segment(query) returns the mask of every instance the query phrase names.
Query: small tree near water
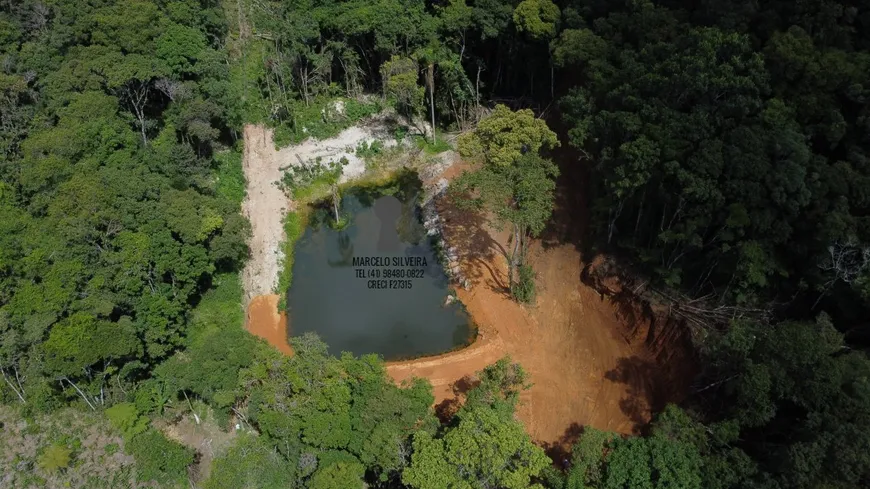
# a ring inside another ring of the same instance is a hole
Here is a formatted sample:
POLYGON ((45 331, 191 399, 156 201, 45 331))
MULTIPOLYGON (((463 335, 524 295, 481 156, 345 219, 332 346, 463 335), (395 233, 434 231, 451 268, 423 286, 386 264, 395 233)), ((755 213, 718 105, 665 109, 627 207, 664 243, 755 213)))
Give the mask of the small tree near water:
POLYGON ((344 168, 350 163, 345 156, 336 161, 334 160, 324 165, 319 157, 312 163, 290 167, 284 170, 283 185, 295 192, 310 187, 316 184, 323 184, 328 185, 331 194, 334 217, 336 226, 340 227, 342 223, 340 212, 340 203, 341 198, 339 184, 344 168))

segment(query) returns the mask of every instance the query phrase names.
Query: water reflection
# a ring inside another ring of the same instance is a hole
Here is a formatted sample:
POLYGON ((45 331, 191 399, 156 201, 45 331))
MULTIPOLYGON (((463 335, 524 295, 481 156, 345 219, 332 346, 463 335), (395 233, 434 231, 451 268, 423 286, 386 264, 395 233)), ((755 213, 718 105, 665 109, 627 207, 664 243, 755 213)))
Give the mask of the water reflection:
POLYGON ((439 353, 467 343, 471 329, 467 315, 459 303, 446 304, 448 279, 438 262, 433 248, 420 221, 419 208, 416 203, 421 188, 406 183, 386 189, 388 196, 369 189, 347 191, 342 206, 351 223, 343 230, 337 231, 329 226, 328 209, 313 212, 309 227, 297 244, 293 272, 293 283, 288 295, 289 334, 297 335, 309 331, 317 332, 335 354, 348 350, 354 354, 379 353, 388 359, 439 353), (393 259, 403 264, 406 257, 420 266, 397 266, 393 259), (360 265, 364 259, 377 259, 378 266, 360 265), (379 266, 385 259, 389 266, 379 266))
POLYGON ((346 231, 343 230, 338 232, 337 242, 340 256, 340 259, 336 260, 328 260, 329 265, 332 267, 348 267, 352 266, 352 261, 354 254, 354 248, 351 237, 346 231))

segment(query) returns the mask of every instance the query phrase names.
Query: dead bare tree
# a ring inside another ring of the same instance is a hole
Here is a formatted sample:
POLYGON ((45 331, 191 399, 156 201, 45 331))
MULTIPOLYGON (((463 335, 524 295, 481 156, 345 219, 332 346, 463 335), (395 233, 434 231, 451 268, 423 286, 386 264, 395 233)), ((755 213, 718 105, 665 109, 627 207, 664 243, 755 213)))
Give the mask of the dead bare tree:
POLYGON ((427 87, 429 92, 429 101, 431 117, 431 141, 434 146, 435 142, 435 103, 434 99, 435 81, 435 62, 430 62, 427 66, 425 75, 427 87))
POLYGON ((0 368, 0 372, 8 386, 13 390, 19 399, 21 403, 26 404, 26 400, 24 396, 24 390, 21 384, 20 377, 19 379, 17 368, 13 367, 15 374, 15 378, 17 386, 12 383, 10 378, 7 374, 5 368, 0 368))
POLYGON ((358 56, 351 50, 345 49, 336 57, 341 65, 345 81, 346 93, 349 98, 358 98, 362 93, 362 86, 359 80, 365 77, 364 71, 360 68, 358 56))
POLYGON ((151 92, 152 84, 151 80, 146 80, 132 79, 117 89, 118 93, 122 99, 128 103, 139 124, 141 136, 143 144, 147 145, 145 109, 151 92))
POLYGON ((837 282, 841 281, 847 284, 851 284, 867 270, 870 269, 870 246, 856 244, 852 239, 844 243, 837 242, 828 247, 828 255, 817 267, 830 275, 812 308, 814 310, 822 299, 837 282))
POLYGON ((771 318, 771 308, 763 308, 724 304, 715 300, 713 294, 706 295, 698 298, 690 298, 682 294, 677 294, 656 290, 655 293, 666 299, 671 313, 685 320, 688 325, 697 333, 699 329, 703 329, 716 325, 727 324, 735 320, 746 319, 765 322, 771 318))
POLYGON ((172 101, 178 101, 187 97, 190 93, 189 88, 181 82, 162 77, 155 82, 155 88, 165 95, 172 101))
POLYGON ((773 304, 757 307, 729 304, 724 303, 713 293, 698 297, 691 297, 678 291, 650 286, 650 280, 643 279, 634 271, 609 259, 605 259, 598 265, 584 271, 584 280, 590 280, 599 293, 613 296, 625 294, 630 297, 667 307, 670 314, 685 321, 695 338, 703 337, 706 330, 728 324, 732 321, 743 319, 766 322, 772 317, 773 304), (619 285, 615 287, 607 285, 607 278, 614 278, 619 285))
POLYGON ((63 386, 63 382, 64 380, 78 392, 78 393, 92 410, 92 411, 96 411, 96 407, 92 402, 88 395, 87 395, 73 382, 67 377, 62 377, 60 380, 61 386, 63 386))

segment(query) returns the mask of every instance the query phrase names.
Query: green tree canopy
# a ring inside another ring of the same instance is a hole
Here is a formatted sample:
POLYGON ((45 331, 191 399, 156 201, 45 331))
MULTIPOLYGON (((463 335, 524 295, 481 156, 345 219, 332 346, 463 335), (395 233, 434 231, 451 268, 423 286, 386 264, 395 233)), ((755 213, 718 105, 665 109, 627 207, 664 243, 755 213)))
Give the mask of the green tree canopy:
POLYGON ((504 105, 498 105, 492 114, 481 121, 474 131, 463 134, 458 141, 460 153, 467 157, 481 157, 486 163, 498 166, 506 166, 514 164, 522 155, 529 153, 537 154, 541 149, 550 149, 560 145, 555 133, 548 128, 546 122, 535 117, 531 110, 512 111, 504 105))

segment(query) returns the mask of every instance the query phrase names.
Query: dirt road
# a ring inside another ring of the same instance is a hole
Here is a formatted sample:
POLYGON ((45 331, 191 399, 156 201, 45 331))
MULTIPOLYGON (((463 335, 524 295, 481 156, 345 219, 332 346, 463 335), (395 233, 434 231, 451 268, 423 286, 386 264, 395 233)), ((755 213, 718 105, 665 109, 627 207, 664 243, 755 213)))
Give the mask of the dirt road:
POLYGON ((282 177, 280 168, 281 162, 274 157, 276 153, 272 141, 272 132, 262 126, 248 125, 244 127, 245 148, 243 162, 243 169, 246 180, 246 195, 242 205, 242 211, 252 225, 252 235, 248 242, 251 253, 242 274, 246 305, 256 296, 272 293, 277 283, 279 266, 281 259, 280 243, 284 240, 284 231, 282 221, 291 205, 290 200, 277 185, 282 177))

